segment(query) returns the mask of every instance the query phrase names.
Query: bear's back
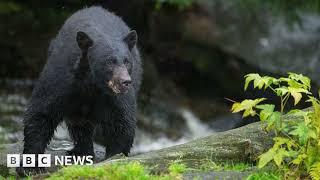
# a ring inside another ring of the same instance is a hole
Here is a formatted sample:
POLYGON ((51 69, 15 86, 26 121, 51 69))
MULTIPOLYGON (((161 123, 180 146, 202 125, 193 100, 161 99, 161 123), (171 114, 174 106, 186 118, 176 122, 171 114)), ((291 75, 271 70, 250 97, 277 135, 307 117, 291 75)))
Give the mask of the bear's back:
POLYGON ((128 33, 130 29, 122 20, 121 18, 110 12, 102 8, 103 7, 93 6, 95 7, 85 8, 76 12, 66 20, 55 39, 53 39, 51 43, 48 51, 48 55, 55 54, 67 54, 72 57, 75 54, 79 54, 79 50, 78 46, 76 42, 76 35, 78 31, 83 31, 87 33, 94 41, 102 38, 117 39, 124 38, 128 33))
POLYGON ((88 34, 90 34, 90 31, 95 31, 91 33, 94 35, 96 32, 103 33, 106 35, 108 35, 112 38, 123 37, 129 32, 129 29, 127 25, 123 22, 121 18, 101 7, 95 6, 93 7, 87 8, 80 10, 75 13, 70 17, 67 19, 61 30, 61 32, 67 31, 68 32, 81 30, 84 31, 89 31, 88 34))

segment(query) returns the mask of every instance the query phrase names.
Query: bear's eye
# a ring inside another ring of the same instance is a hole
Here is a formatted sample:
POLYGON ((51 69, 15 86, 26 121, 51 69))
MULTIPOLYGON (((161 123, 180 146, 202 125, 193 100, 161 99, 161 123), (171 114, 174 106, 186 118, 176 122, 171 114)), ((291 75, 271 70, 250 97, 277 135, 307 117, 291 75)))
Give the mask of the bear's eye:
POLYGON ((130 75, 132 71, 132 64, 131 63, 128 59, 124 59, 124 64, 129 72, 130 75))

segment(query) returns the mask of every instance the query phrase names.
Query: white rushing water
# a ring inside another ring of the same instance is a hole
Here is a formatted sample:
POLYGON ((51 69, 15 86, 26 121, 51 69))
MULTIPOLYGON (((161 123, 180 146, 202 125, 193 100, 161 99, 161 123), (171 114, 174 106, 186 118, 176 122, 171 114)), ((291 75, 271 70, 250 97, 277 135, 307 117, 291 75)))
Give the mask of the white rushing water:
POLYGON ((186 132, 182 138, 175 140, 173 140, 169 138, 164 135, 160 137, 156 138, 152 138, 151 136, 144 133, 140 131, 137 132, 137 138, 134 144, 132 151, 133 154, 146 152, 172 146, 181 144, 197 138, 204 137, 214 133, 214 130, 210 129, 211 128, 202 122, 200 120, 194 113, 187 109, 181 109, 180 112, 182 116, 186 122, 187 127, 186 132))

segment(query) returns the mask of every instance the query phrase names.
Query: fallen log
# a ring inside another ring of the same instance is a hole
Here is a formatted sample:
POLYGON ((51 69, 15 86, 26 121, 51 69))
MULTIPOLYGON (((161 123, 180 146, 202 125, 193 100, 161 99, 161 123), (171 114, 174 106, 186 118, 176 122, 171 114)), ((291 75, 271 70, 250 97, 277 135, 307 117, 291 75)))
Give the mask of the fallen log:
MULTIPOLYGON (((270 148, 273 144, 274 133, 267 133, 264 129, 264 124, 260 122, 256 122, 236 129, 218 133, 202 138, 191 141, 187 143, 166 148, 126 158, 118 158, 110 160, 106 160, 96 165, 109 164, 107 163, 123 162, 138 161, 146 165, 156 172, 160 172, 166 169, 174 160, 185 164, 190 168, 196 168, 209 162, 221 163, 228 162, 242 162, 254 164, 257 160, 258 156, 270 148)), ((290 115, 292 116, 284 116, 284 120, 301 120, 302 117, 290 115)))

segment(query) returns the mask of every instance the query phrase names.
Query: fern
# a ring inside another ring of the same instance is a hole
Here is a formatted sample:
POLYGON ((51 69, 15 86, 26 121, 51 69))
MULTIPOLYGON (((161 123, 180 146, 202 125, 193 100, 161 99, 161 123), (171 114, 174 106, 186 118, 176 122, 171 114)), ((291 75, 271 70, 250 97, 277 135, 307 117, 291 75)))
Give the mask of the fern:
POLYGON ((313 180, 320 180, 320 161, 316 163, 311 167, 311 168, 309 172, 310 175, 313 180))

